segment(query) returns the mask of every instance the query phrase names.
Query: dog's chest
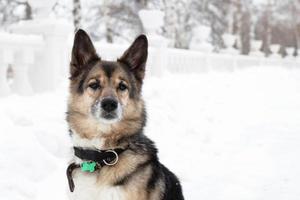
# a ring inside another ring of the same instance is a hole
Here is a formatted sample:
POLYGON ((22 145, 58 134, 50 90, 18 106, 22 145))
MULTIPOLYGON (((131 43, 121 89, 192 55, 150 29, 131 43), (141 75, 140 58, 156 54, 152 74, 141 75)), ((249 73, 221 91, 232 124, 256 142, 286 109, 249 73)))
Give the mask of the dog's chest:
POLYGON ((125 200, 125 193, 123 189, 121 187, 117 186, 113 186, 101 185, 101 183, 97 182, 97 177, 96 173, 77 172, 75 177, 74 178, 75 188, 73 193, 70 193, 70 199, 75 200, 125 200))

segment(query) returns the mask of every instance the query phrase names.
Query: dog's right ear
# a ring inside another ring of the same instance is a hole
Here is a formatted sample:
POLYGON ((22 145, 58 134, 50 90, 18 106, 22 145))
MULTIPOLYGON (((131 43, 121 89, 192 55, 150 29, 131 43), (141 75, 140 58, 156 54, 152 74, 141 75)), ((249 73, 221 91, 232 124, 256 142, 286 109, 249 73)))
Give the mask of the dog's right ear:
POLYGON ((91 40, 87 33, 81 29, 79 29, 76 33, 74 39, 73 47, 72 50, 71 65, 70 69, 71 77, 75 77, 79 75, 86 65, 93 60, 97 60, 101 59, 98 56, 91 40))

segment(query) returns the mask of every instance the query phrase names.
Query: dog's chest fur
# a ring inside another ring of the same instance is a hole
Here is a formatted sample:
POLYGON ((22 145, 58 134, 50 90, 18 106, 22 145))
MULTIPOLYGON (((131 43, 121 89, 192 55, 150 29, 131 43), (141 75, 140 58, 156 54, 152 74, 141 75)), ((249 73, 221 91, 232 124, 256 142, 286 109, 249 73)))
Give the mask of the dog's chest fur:
POLYGON ((97 182, 97 173, 81 172, 78 171, 74 177, 75 189, 73 193, 70 193, 70 198, 73 200, 121 200, 125 200, 125 193, 121 187, 117 186, 113 186, 101 185, 102 184, 97 182))

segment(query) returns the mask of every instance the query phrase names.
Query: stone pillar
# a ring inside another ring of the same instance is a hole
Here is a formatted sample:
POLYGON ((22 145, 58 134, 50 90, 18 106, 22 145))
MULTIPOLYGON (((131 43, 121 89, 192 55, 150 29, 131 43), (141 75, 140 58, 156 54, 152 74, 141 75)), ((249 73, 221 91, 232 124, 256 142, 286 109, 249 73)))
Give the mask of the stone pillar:
POLYGON ((64 19, 58 19, 53 17, 49 17, 49 14, 56 0, 39 1, 41 0, 29 0, 30 5, 36 10, 36 16, 34 20, 30 20, 22 21, 10 28, 15 33, 25 34, 32 35, 30 34, 38 35, 42 36, 44 41, 44 47, 40 50, 35 52, 35 57, 36 57, 34 65, 30 67, 29 72, 30 82, 33 86, 33 90, 37 92, 42 92, 52 90, 57 88, 63 75, 67 77, 66 71, 67 73, 68 64, 67 49, 70 48, 68 44, 68 38, 73 32, 73 24, 64 19))
POLYGON ((34 55, 33 50, 26 49, 28 50, 24 51, 26 50, 20 50, 16 52, 15 59, 16 57, 14 64, 13 62, 14 76, 14 80, 12 86, 13 91, 18 94, 23 95, 29 95, 33 94, 33 91, 28 78, 28 70, 30 66, 34 63, 34 55))
POLYGON ((71 24, 64 20, 54 19, 42 19, 40 20, 24 21, 16 25, 12 28, 13 32, 23 34, 30 34, 41 35, 44 41, 44 45, 42 49, 38 51, 36 51, 35 55, 36 59, 34 65, 29 69, 30 73, 30 81, 33 87, 34 91, 38 92, 42 92, 52 90, 57 88, 63 75, 67 77, 66 71, 67 73, 68 64, 67 49, 70 48, 68 44, 68 38, 72 33, 73 28, 71 24))

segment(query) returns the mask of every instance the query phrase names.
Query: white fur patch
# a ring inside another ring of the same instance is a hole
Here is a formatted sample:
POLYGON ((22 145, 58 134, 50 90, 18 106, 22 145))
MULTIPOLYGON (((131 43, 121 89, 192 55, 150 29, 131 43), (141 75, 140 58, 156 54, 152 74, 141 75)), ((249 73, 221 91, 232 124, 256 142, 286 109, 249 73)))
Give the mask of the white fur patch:
POLYGON ((74 146, 77 146, 85 148, 90 148, 101 149, 102 145, 103 147, 104 141, 99 138, 88 139, 80 137, 80 135, 73 131, 71 132, 75 133, 72 136, 72 138, 74 146))
POLYGON ((78 172, 74 177, 75 188, 73 193, 70 193, 69 196, 71 200, 125 200, 125 193, 121 187, 117 186, 107 186, 101 185, 98 183, 96 183, 97 178, 97 174, 95 173, 83 172, 78 172))

